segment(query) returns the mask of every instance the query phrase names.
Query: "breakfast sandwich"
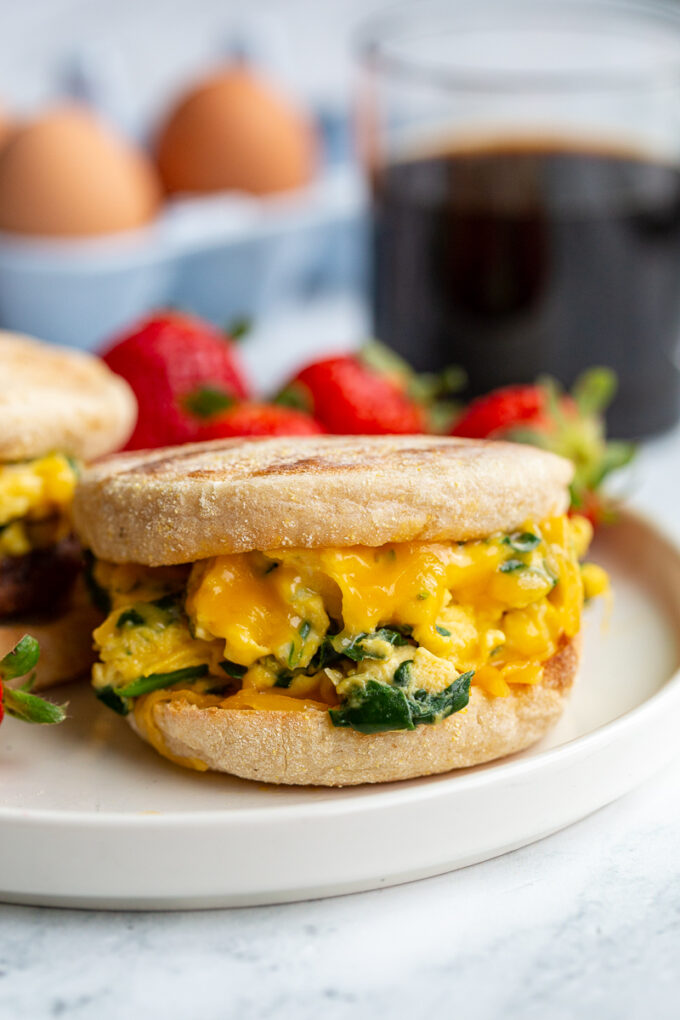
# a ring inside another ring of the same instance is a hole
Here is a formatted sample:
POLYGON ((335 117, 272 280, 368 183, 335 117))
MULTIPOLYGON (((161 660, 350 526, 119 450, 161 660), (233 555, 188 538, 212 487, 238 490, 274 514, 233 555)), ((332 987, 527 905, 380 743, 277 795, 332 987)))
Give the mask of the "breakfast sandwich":
POLYGON ((134 398, 127 384, 90 355, 53 346, 22 336, 0 332, 0 658, 28 631, 42 646, 35 686, 37 690, 84 673, 91 662, 91 630, 98 617, 86 593, 82 577, 82 553, 72 528, 70 511, 75 485, 84 463, 120 447, 131 433, 137 412, 134 398))
POLYGON ((111 457, 85 472, 75 498, 74 517, 81 538, 96 557, 92 577, 110 611, 94 634, 99 660, 92 669, 95 692, 163 756, 190 769, 221 771, 270 783, 340 785, 397 780, 469 766, 515 752, 537 741, 560 715, 577 671, 583 601, 606 588, 606 575, 596 566, 580 565, 592 534, 586 519, 566 516, 572 467, 565 459, 529 446, 439 437, 325 437, 221 441, 111 457))

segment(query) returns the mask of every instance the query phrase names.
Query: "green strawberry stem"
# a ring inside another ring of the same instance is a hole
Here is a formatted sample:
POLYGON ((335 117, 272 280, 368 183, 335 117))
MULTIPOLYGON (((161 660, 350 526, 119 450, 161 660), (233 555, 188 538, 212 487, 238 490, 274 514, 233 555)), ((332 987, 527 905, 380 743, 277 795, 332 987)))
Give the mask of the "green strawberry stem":
POLYGON ((0 679, 4 681, 16 679, 26 676, 37 664, 40 653, 40 648, 37 640, 29 635, 24 635, 11 651, 0 661, 0 679))
POLYGON ((600 518, 605 520, 611 509, 608 500, 600 495, 602 484, 609 475, 630 463, 635 455, 636 449, 634 443, 606 440, 603 413, 615 395, 617 382, 615 374, 607 368, 597 367, 586 371, 576 382, 571 392, 571 406, 557 382, 551 378, 541 378, 538 382, 545 394, 551 427, 517 427, 508 431, 504 438, 541 447, 570 459, 574 465, 574 476, 571 487, 572 506, 574 510, 588 511, 597 507, 600 518))
POLYGON ((428 422, 428 430, 435 434, 446 434, 460 411, 460 402, 455 398, 467 385, 467 374, 461 366, 451 364, 438 373, 417 373, 406 360, 384 344, 374 339, 364 344, 357 353, 358 358, 371 369, 396 381, 410 398, 425 409, 428 422))
POLYGON ((222 388, 207 385, 199 387, 184 397, 183 402, 185 409, 197 419, 209 419, 226 410, 235 404, 235 399, 222 388))
POLYGON ((7 714, 22 721, 34 724, 54 724, 62 722, 66 717, 65 707, 48 701, 21 689, 4 688, 4 707, 7 714))
POLYGON ((64 706, 56 705, 29 692, 35 678, 33 672, 20 688, 15 689, 4 686, 5 681, 18 679, 24 677, 35 668, 39 658, 40 650, 37 640, 29 635, 24 635, 11 651, 0 660, 0 693, 2 705, 7 714, 23 721, 36 724, 55 724, 63 721, 66 715, 64 706))
POLYGON ((239 342, 248 336, 253 331, 253 323, 252 319, 246 316, 238 316, 225 326, 224 331, 228 340, 239 342))

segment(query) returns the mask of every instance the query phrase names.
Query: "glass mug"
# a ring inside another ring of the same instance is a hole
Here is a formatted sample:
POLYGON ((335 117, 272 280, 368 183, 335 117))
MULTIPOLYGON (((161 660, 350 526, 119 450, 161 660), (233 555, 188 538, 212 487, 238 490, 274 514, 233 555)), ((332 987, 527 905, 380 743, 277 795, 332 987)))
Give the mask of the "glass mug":
POLYGON ((373 194, 373 310, 375 334, 421 370, 433 371, 457 363, 468 372, 468 397, 500 385, 529 381, 546 372, 568 386, 589 365, 610 365, 618 375, 619 390, 610 412, 609 428, 619 436, 641 436, 669 428, 680 416, 680 10, 672 3, 631 3, 615 0, 478 0, 472 10, 465 0, 412 4, 374 19, 360 36, 361 75, 358 118, 359 142, 373 194))

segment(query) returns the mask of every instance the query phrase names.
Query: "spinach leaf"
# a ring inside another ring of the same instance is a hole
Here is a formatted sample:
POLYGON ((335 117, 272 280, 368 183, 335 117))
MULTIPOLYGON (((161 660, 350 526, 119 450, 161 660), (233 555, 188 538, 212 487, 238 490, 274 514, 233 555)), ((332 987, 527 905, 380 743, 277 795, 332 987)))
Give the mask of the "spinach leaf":
POLYGON ((291 685, 294 678, 294 674, 284 670, 279 673, 273 687, 288 689, 291 685))
POLYGON ((432 694, 424 690, 416 691, 413 696, 407 696, 401 688, 369 679, 363 686, 357 685, 349 694, 339 708, 328 710, 333 726, 352 728, 360 733, 369 734, 403 729, 412 730, 419 724, 433 724, 464 708, 468 704, 470 687, 473 671, 461 675, 449 686, 438 694, 432 694))
POLYGON ((100 689, 95 688, 95 695, 101 702, 118 714, 125 717, 130 711, 130 704, 118 695, 113 687, 109 685, 100 689))
POLYGON ((364 686, 357 686, 352 690, 339 709, 330 709, 329 714, 333 725, 337 727, 350 727, 363 734, 371 734, 393 730, 414 729, 408 701, 403 691, 398 688, 373 680, 368 680, 364 686))
POLYGON ((165 613, 167 623, 175 622, 183 617, 184 613, 179 593, 170 593, 150 602, 151 605, 165 613))
POLYGON ((393 679, 394 684, 399 687, 408 687, 412 679, 412 672, 411 667, 414 660, 406 660, 399 665, 395 671, 393 679))
POLYGON ((132 698, 185 681, 196 679, 203 676, 208 672, 208 667, 205 663, 180 669, 166 673, 153 674, 140 677, 124 687, 113 689, 120 698, 132 698))
POLYGON ((95 580, 94 573, 95 559, 91 551, 86 549, 83 553, 84 566, 83 575, 86 587, 92 604, 104 614, 108 615, 112 609, 109 593, 95 580))
POLYGON ((517 552, 523 553, 532 551, 540 544, 541 540, 538 536, 530 532, 517 532, 503 537, 502 542, 517 552))
POLYGON ((376 631, 374 636, 379 639, 385 641, 394 646, 403 646, 408 644, 407 638, 410 634, 413 628, 407 628, 399 629, 395 627, 384 627, 376 631), (403 633, 408 629, 408 634, 403 633))
POLYGON ((502 563, 499 568, 500 572, 505 573, 509 573, 517 571, 526 567, 527 565, 522 561, 515 558, 511 558, 502 563))
POLYGON ((294 641, 289 644, 289 650, 287 658, 287 664, 290 669, 294 668, 298 663, 302 654, 302 648, 298 649, 294 641))
POLYGON ((366 632, 362 632, 354 637, 348 644, 334 645, 340 655, 357 662, 366 659, 384 659, 383 655, 379 653, 375 653, 365 648, 363 643, 365 639, 371 636, 366 632))
POLYGON ((306 620, 300 624, 298 630, 301 640, 299 646, 296 640, 291 641, 289 648, 287 659, 287 664, 290 670, 295 668, 299 663, 304 651, 304 643, 310 634, 312 627, 310 621, 306 620))
POLYGON ((412 627, 408 625, 391 625, 371 633, 363 632, 355 636, 346 646, 334 641, 331 637, 325 637, 310 663, 311 668, 317 670, 333 664, 345 657, 357 662, 366 659, 380 659, 385 658, 382 654, 368 650, 363 643, 368 639, 378 639, 396 647, 408 645, 412 632, 412 627))
POLYGON ((338 661, 341 657, 341 653, 337 652, 330 638, 326 637, 322 642, 310 663, 310 667, 315 670, 320 670, 338 661))
POLYGON ((178 601, 179 595, 176 593, 169 593, 152 601, 150 604, 162 610, 168 610, 178 608, 178 601))
POLYGON ((137 602, 132 606, 121 613, 116 623, 117 628, 122 629, 125 625, 138 626, 146 625, 153 626, 164 626, 177 621, 182 617, 182 608, 177 594, 167 594, 159 598, 146 602, 137 602), (158 610, 163 614, 164 618, 159 619, 153 616, 143 615, 146 607, 152 607, 158 610))
POLYGON ((410 701, 412 717, 415 724, 433 724, 461 710, 468 704, 469 698, 470 684, 474 670, 461 675, 450 685, 439 693, 433 694, 424 690, 416 691, 410 701))
POLYGON ((145 624, 145 619, 135 608, 129 608, 120 614, 116 622, 116 628, 120 629, 128 624, 132 626, 141 626, 145 624))
POLYGON ((234 679, 242 679, 248 669, 246 666, 240 665, 225 659, 225 660, 220 661, 219 665, 228 676, 234 679))

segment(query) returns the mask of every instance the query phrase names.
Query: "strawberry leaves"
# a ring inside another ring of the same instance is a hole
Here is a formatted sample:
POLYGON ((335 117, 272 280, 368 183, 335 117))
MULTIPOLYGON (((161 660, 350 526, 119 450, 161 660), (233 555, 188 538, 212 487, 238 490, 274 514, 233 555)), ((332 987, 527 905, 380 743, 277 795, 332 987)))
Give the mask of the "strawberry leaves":
POLYGON ((4 696, 4 706, 7 714, 22 721, 34 724, 58 724, 66 718, 64 707, 53 703, 34 695, 23 689, 5 689, 4 696))
POLYGON ((2 705, 8 714, 22 721, 40 725, 61 723, 65 717, 65 707, 49 702, 29 692, 35 679, 33 673, 20 688, 4 688, 4 682, 21 678, 34 669, 39 659, 40 651, 38 642, 29 635, 25 635, 17 644, 0 662, 0 692, 2 705))
POLYGON ((231 407, 235 403, 234 398, 224 390, 217 387, 205 385, 200 387, 186 395, 183 400, 184 408, 195 417, 203 420, 211 418, 231 407))
POLYGON ((252 332, 253 326, 252 319, 246 316, 239 316, 232 320, 226 327, 224 331, 228 340, 238 342, 246 338, 252 332))
POLYGON ((607 408, 614 398, 617 387, 616 374, 611 370, 604 367, 594 367, 580 376, 571 391, 571 395, 582 415, 601 414, 607 408))
POLYGON ((4 658, 0 660, 0 677, 3 681, 16 679, 26 676, 37 664, 40 653, 39 645, 36 639, 28 635, 24 636, 4 658))
POLYGON ((302 411, 309 414, 313 414, 313 401, 311 393, 305 385, 297 381, 293 380, 282 389, 275 397, 273 402, 278 405, 302 411))
POLYGON ((370 369, 391 380, 400 387, 404 394, 424 411, 427 431, 437 434, 447 433, 460 411, 460 404, 453 398, 467 386, 467 374, 461 366, 449 365, 439 373, 418 373, 398 354, 377 340, 373 340, 362 346, 358 353, 358 359, 370 369))
POLYGON ((505 387, 473 401, 453 429, 453 434, 479 438, 493 438, 533 445, 560 455, 572 461, 575 470, 571 487, 572 509, 585 513, 595 522, 609 518, 613 505, 610 498, 600 492, 601 488, 608 475, 630 463, 636 452, 632 443, 607 441, 603 414, 616 392, 616 377, 608 368, 596 367, 586 372, 577 380, 570 393, 565 393, 555 379, 543 377, 533 385, 505 387))

